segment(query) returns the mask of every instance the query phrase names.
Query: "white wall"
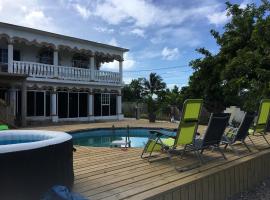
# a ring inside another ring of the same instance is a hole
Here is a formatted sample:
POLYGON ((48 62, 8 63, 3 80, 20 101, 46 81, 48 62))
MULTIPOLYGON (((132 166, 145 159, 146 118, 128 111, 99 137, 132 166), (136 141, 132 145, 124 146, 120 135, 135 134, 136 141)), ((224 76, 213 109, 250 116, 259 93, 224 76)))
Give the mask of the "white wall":
POLYGON ((15 43, 14 46, 14 50, 18 50, 20 51, 21 61, 38 62, 38 56, 40 49, 40 48, 33 46, 29 46, 22 44, 15 43))
POLYGON ((243 111, 239 108, 235 106, 231 106, 227 108, 226 109, 224 112, 225 113, 231 113, 231 114, 229 122, 231 123, 233 120, 239 123, 241 122, 244 117, 245 113, 244 111, 243 111))
POLYGON ((70 66, 71 68, 72 64, 72 58, 74 54, 72 52, 65 50, 60 50, 58 54, 59 54, 59 65, 64 66, 70 66))
POLYGON ((29 41, 31 41, 35 40, 40 43, 45 42, 53 44, 56 46, 63 45, 67 46, 71 48, 84 49, 90 50, 93 52, 97 52, 95 51, 106 53, 119 55, 123 58, 123 52, 121 49, 111 46, 94 42, 90 42, 86 40, 80 40, 76 38, 68 37, 63 36, 51 33, 41 31, 33 29, 28 29, 28 28, 10 25, 0 23, 0 34, 5 34, 10 35, 8 36, 12 38, 15 37, 24 38, 29 41))

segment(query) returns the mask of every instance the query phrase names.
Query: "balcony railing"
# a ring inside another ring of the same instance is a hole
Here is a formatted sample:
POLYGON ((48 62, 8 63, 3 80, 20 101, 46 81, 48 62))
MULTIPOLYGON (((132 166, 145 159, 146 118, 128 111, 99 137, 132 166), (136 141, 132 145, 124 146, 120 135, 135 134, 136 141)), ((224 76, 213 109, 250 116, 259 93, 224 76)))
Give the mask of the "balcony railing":
POLYGON ((119 84, 121 81, 121 74, 117 72, 113 72, 96 70, 87 69, 70 67, 50 65, 46 64, 31 62, 17 61, 13 61, 13 66, 12 73, 17 74, 24 74, 34 78, 56 79, 63 80, 81 81, 86 82, 97 82, 110 83, 119 84))

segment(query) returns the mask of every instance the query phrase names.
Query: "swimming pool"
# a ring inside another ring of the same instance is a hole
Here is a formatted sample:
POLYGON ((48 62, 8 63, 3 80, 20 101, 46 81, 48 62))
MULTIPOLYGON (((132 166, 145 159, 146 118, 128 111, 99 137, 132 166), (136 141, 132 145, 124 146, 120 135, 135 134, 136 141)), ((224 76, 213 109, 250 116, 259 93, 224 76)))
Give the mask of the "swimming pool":
POLYGON ((113 141, 120 140, 125 140, 126 136, 129 134, 130 139, 131 143, 131 147, 144 147, 150 135, 148 130, 158 130, 170 135, 175 135, 175 132, 171 130, 165 129, 133 128, 114 128, 116 129, 109 128, 103 129, 95 129, 84 131, 76 132, 72 133, 73 140, 73 144, 78 145, 86 146, 101 147, 109 147, 113 141))

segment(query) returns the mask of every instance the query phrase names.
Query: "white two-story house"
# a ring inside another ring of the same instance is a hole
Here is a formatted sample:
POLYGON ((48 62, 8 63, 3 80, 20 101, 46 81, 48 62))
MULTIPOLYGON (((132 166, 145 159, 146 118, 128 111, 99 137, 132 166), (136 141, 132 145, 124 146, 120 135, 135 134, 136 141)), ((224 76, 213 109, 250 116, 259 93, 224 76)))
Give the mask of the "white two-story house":
POLYGON ((15 119, 24 125, 28 122, 37 121, 49 121, 53 122, 66 121, 86 121, 122 119, 121 88, 123 85, 123 55, 128 49, 62 35, 34 29, 5 23, 0 23, 0 98, 4 99, 12 107, 12 111, 15 119), (114 61, 119 61, 119 71, 115 72, 99 70, 102 64, 114 61))

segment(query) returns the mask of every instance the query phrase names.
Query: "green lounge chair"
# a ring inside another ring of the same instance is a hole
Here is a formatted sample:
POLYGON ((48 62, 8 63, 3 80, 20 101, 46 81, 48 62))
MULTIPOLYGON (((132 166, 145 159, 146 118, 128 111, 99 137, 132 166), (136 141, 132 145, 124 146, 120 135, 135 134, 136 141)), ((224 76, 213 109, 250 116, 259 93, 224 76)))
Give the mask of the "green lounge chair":
POLYGON ((175 137, 170 136, 163 132, 155 130, 150 131, 153 137, 150 137, 141 155, 141 158, 148 158, 149 161, 152 156, 152 152, 167 152, 171 158, 171 150, 176 150, 179 146, 184 147, 184 151, 181 151, 184 153, 186 148, 193 143, 195 137, 197 132, 199 117, 201 112, 203 101, 202 99, 188 99, 184 102, 182 115, 177 132, 175 137), (168 137, 166 139, 161 137, 168 137))
POLYGON ((2 124, 0 126, 0 131, 8 130, 10 128, 6 125, 2 124))
MULTIPOLYGON (((270 99, 262 99, 260 105, 257 120, 256 124, 255 124, 254 128, 249 130, 249 133, 256 136, 262 136, 269 146, 270 144, 266 138, 265 136, 267 127, 267 125, 270 115, 270 99)), ((251 141, 252 141, 251 137, 249 137, 251 141)))

